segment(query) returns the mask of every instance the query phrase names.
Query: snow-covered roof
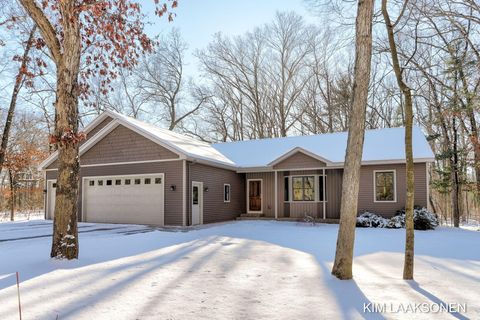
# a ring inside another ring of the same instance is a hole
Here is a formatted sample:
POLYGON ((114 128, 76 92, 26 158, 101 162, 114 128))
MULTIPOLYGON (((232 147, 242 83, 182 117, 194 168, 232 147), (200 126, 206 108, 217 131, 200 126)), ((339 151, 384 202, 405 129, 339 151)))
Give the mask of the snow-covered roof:
MULTIPOLYGON (((253 168, 271 167, 277 162, 297 152, 301 152, 326 163, 329 166, 342 165, 344 160, 347 140, 347 132, 315 135, 265 139, 211 144, 168 130, 147 123, 112 111, 106 111, 84 129, 88 132, 106 118, 111 117, 112 121, 98 132, 80 147, 80 154, 86 152, 89 148, 119 125, 123 125, 139 133, 157 143, 178 154, 181 158, 193 161, 203 161, 210 164, 239 170, 253 168)), ((363 163, 405 162, 404 141, 404 128, 389 128, 389 129, 366 130, 363 157, 363 163)), ((414 126, 413 133, 413 148, 415 161, 433 161, 434 156, 428 143, 420 128, 414 126)), ((40 165, 40 169, 44 169, 56 159, 59 153, 55 152, 40 165)))
MULTIPOLYGON (((278 138, 232 142, 213 144, 213 147, 231 160, 239 167, 245 168, 252 167, 263 167, 271 165, 275 160, 295 149, 301 149, 326 160, 328 165, 341 165, 344 161, 347 142, 347 132, 278 138)), ((388 162, 405 160, 404 137, 405 129, 402 127, 371 130, 366 130, 362 162, 388 162)), ((424 135, 419 127, 413 127, 413 153, 416 160, 432 161, 434 156, 424 135)))
POLYGON ((233 162, 217 150, 210 144, 170 130, 164 129, 158 127, 136 119, 116 113, 110 112, 113 116, 115 118, 132 125, 141 130, 148 135, 162 143, 167 145, 176 150, 182 154, 195 159, 201 159, 216 162, 231 166, 236 166, 233 162))

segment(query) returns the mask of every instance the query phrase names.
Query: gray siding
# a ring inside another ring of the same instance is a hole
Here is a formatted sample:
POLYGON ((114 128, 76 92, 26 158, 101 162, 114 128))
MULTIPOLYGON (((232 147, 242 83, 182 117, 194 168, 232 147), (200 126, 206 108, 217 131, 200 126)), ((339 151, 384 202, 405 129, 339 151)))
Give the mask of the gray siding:
MULTIPOLYGON (((93 128, 88 132, 87 133, 87 137, 85 141, 80 142, 80 146, 90 139, 103 128, 114 119, 110 118, 112 117, 106 117, 105 119, 96 126, 93 128)), ((58 167, 58 163, 56 159, 53 163, 48 166, 47 165, 47 169, 53 169, 58 167)))
MULTIPOLYGON (((246 173, 246 179, 244 191, 245 195, 247 195, 247 189, 248 179, 262 179, 262 213, 267 217, 275 217, 275 188, 274 184, 275 180, 274 172, 263 172, 259 173, 246 173)), ((247 198, 245 198, 245 205, 247 205, 247 198)), ((245 209, 248 210, 248 208, 245 209)))
MULTIPOLYGON (((382 215, 388 217, 395 215, 396 211, 404 208, 406 199, 406 179, 405 164, 397 164, 395 165, 376 165, 362 166, 361 170, 359 200, 358 208, 359 212, 366 211, 371 211, 382 215), (396 170, 396 193, 397 197, 396 202, 374 202, 374 177, 373 175, 375 170, 396 170)), ((416 163, 414 168, 415 172, 415 205, 426 207, 428 203, 426 169, 426 163, 416 163)))
POLYGON ((273 167, 275 170, 292 169, 298 169, 319 168, 324 167, 327 165, 323 162, 309 156, 301 152, 297 152, 286 159, 280 162, 273 167))
POLYGON ((237 217, 246 210, 245 185, 245 176, 232 171, 196 163, 187 163, 187 175, 189 178, 189 186, 187 192, 187 201, 188 221, 191 222, 191 199, 192 181, 203 182, 204 188, 208 188, 208 192, 203 191, 203 223, 210 223, 231 220, 237 217), (224 184, 231 184, 231 198, 230 202, 225 203, 224 200, 223 188, 224 184))
MULTIPOLYGON (((182 201, 183 179, 182 177, 183 161, 168 161, 170 162, 150 163, 145 163, 122 165, 101 166, 89 167, 82 167, 80 170, 80 176, 79 213, 82 212, 82 177, 99 176, 122 175, 158 173, 165 173, 165 181, 164 185, 165 189, 165 225, 182 225, 183 221, 183 208, 182 201), (170 190, 171 185, 177 186, 175 191, 170 190)), ((57 171, 47 171, 47 179, 56 179, 57 175, 57 171)), ((81 219, 81 213, 78 218, 81 219)))
POLYGON ((119 125, 91 148, 81 156, 81 164, 84 165, 121 162, 140 161, 167 159, 178 159, 178 155, 133 131, 121 125, 119 125))

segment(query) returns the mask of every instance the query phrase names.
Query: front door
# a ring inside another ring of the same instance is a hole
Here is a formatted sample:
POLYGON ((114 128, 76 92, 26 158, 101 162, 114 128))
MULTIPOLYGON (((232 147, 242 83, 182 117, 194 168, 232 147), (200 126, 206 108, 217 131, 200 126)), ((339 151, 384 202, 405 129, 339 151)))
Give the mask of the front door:
POLYGON ((203 183, 201 182, 192 182, 192 202, 191 200, 192 208, 192 225, 198 225, 202 223, 203 217, 203 211, 202 213, 203 207, 203 183))
POLYGON ((261 212, 262 210, 262 180, 249 180, 248 183, 248 212, 261 212))

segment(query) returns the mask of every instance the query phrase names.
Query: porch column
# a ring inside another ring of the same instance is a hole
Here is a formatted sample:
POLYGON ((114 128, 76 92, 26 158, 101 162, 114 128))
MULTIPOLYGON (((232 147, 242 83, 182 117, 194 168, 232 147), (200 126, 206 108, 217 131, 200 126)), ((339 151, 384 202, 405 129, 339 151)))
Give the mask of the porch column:
POLYGON ((326 217, 326 189, 325 180, 326 182, 325 175, 325 168, 322 169, 323 173, 322 177, 323 181, 323 214, 323 218, 325 221, 326 217))
POLYGON ((274 189, 274 194, 275 192, 274 199, 275 203, 274 205, 275 219, 278 219, 278 176, 278 172, 276 171, 274 171, 275 176, 274 183, 275 184, 274 189))

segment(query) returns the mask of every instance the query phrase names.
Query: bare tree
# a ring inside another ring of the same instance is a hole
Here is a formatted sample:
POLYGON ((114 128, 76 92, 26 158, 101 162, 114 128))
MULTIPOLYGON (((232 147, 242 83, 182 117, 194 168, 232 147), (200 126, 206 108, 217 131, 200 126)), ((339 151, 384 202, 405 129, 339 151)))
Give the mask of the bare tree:
POLYGON ((343 177, 342 188, 342 195, 340 213, 340 220, 334 265, 332 269, 332 274, 338 278, 344 280, 353 278, 352 271, 356 219, 358 200, 360 169, 362 159, 365 124, 365 117, 370 77, 372 50, 372 32, 374 0, 359 0, 358 5, 356 23, 356 36, 354 76, 352 105, 350 114, 348 138, 343 177))

